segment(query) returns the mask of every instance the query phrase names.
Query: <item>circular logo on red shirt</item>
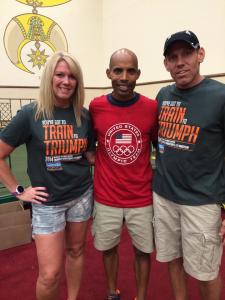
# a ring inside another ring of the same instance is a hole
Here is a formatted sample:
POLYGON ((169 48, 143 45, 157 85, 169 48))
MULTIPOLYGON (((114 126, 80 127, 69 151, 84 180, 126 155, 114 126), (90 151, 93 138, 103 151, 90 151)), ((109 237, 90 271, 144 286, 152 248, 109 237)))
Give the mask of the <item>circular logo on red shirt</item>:
POLYGON ((141 133, 139 129, 135 126, 129 123, 118 123, 109 128, 106 133, 105 140, 105 146, 108 154, 112 160, 119 164, 125 165, 133 163, 138 157, 141 151, 142 142, 141 137, 141 133))

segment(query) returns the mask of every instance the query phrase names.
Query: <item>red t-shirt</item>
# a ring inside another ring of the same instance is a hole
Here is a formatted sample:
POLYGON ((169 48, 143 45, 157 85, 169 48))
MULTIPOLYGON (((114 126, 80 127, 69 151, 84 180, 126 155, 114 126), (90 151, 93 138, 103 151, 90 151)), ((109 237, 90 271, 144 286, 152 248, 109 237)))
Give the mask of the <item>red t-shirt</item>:
POLYGON ((92 100, 90 104, 90 112, 92 117, 94 130, 95 130, 98 143, 94 171, 94 196, 96 201, 108 206, 128 208, 131 207, 143 207, 152 204, 152 170, 150 162, 151 144, 151 140, 157 141, 157 105, 156 101, 138 94, 136 96, 136 100, 124 106, 119 106, 111 101, 112 94, 98 97, 92 100))

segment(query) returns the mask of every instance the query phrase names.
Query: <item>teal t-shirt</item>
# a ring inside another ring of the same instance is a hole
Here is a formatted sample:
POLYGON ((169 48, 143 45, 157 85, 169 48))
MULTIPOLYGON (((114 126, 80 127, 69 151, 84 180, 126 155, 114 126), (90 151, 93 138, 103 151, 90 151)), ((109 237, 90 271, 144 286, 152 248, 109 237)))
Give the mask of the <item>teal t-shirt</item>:
POLYGON ((161 89, 157 96, 159 115, 159 123, 158 146, 156 164, 156 169, 153 184, 153 190, 160 195, 170 200, 180 204, 189 205, 200 205, 214 203, 219 203, 225 199, 225 166, 224 162, 225 152, 225 85, 214 80, 210 79, 205 79, 196 86, 185 90, 178 89, 174 84, 161 89))
POLYGON ((68 202, 82 195, 89 187, 92 183, 92 179, 88 162, 84 156, 84 152, 94 150, 95 146, 95 142, 88 111, 83 109, 82 123, 81 127, 77 127, 73 109, 72 107, 66 108, 54 108, 54 119, 43 119, 35 120, 36 104, 32 103, 22 107, 18 112, 11 122, 1 133, 1 139, 6 143, 14 147, 18 146, 25 143, 27 149, 28 169, 28 173, 32 186, 42 186, 46 187, 49 194, 49 198, 45 205, 56 205, 68 202))

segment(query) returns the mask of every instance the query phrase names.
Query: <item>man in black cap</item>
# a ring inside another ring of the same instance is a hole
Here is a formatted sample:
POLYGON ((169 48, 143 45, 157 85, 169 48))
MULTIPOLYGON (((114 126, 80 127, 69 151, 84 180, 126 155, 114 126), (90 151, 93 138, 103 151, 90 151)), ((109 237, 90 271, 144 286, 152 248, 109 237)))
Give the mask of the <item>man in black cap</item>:
POLYGON ((225 198, 225 166, 224 162, 225 150, 225 85, 216 81, 200 75, 200 64, 204 61, 205 53, 196 35, 190 31, 180 31, 167 38, 164 47, 164 64, 174 80, 175 84, 162 88, 157 95, 159 114, 159 124, 158 151, 153 188, 154 192, 155 232, 156 239, 157 260, 168 263, 172 286, 176 300, 187 300, 186 273, 198 280, 202 299, 206 300, 219 300, 221 292, 221 279, 219 274, 222 252, 222 246, 221 237, 225 232, 221 227, 221 209, 218 204, 225 198))

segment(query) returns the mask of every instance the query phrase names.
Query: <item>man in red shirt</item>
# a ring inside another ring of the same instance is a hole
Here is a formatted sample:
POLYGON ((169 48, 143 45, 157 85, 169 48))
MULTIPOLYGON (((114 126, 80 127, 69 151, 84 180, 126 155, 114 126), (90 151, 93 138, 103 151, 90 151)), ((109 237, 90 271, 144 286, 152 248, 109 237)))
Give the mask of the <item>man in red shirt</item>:
POLYGON ((120 49, 112 54, 109 66, 106 72, 107 76, 111 81, 113 90, 110 94, 94 98, 89 106, 98 143, 95 163, 94 180, 94 195, 95 201, 93 230, 95 247, 103 253, 103 260, 108 286, 108 300, 120 300, 120 293, 117 287, 118 261, 118 255, 117 251, 124 222, 125 222, 133 244, 135 255, 135 271, 137 286, 137 300, 146 300, 150 266, 149 254, 154 250, 152 223, 152 170, 150 162, 151 142, 157 140, 157 105, 155 101, 133 91, 140 74, 137 57, 133 52, 127 49, 120 49))

